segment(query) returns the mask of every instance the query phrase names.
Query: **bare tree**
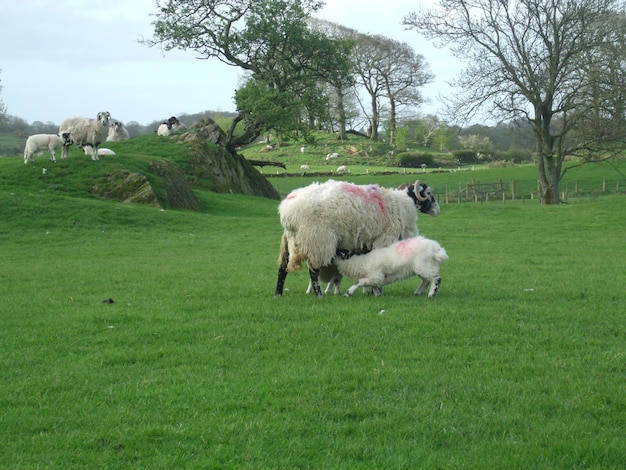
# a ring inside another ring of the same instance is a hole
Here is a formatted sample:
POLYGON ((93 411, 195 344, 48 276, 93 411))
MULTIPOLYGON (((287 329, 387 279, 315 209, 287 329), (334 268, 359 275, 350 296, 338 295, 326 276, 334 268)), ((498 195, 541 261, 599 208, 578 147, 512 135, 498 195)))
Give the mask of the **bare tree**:
POLYGON ((389 39, 383 45, 387 52, 381 61, 376 65, 384 84, 384 93, 389 105, 389 144, 395 144, 395 137, 400 107, 416 107, 425 102, 419 88, 430 82, 434 77, 429 71, 424 57, 416 53, 408 44, 389 39))
MULTIPOLYGON (((440 0, 432 9, 411 13, 404 18, 404 24, 417 30, 440 45, 448 45, 458 58, 468 63, 454 84, 462 91, 449 103, 452 115, 469 117, 481 109, 509 119, 523 117, 529 122, 534 132, 536 142, 538 177, 542 204, 560 204, 559 182, 564 173, 564 158, 577 148, 576 132, 583 128, 583 119, 593 107, 590 90, 593 83, 605 82, 608 91, 617 86, 606 72, 606 54, 598 53, 609 49, 615 36, 608 31, 616 25, 607 21, 624 12, 623 0, 440 0)), ((608 122, 605 114, 602 121, 608 122)))

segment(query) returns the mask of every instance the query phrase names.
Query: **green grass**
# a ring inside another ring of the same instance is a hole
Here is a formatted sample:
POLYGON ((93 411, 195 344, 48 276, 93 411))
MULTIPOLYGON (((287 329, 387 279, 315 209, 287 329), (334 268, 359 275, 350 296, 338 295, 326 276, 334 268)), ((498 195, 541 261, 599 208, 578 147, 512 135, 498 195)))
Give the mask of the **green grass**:
MULTIPOLYGON (((96 199, 82 191, 107 161, 78 163, 78 157, 65 166, 60 189, 18 160, 0 161, 0 236, 3 244, 0 267, 0 468, 623 468, 626 398, 624 262, 626 199, 622 196, 576 199, 571 204, 552 207, 528 202, 444 205, 440 217, 419 216, 420 232, 441 242, 451 257, 442 267, 443 284, 437 299, 414 298, 415 279, 387 286, 383 297, 313 297, 304 294, 308 280, 304 271, 288 275, 285 296, 274 299, 280 229, 274 200, 198 191, 204 212, 172 211, 96 199)), ((307 181, 276 178, 283 191, 307 181)), ((128 154, 129 165, 141 168, 142 156, 128 154)))

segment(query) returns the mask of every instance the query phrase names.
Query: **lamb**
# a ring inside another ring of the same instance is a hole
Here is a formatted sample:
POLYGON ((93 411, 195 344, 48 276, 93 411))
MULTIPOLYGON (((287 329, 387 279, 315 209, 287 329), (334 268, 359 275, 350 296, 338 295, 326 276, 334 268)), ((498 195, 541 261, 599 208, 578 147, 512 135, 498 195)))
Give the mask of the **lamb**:
POLYGON ((348 250, 340 250, 334 262, 339 272, 344 276, 352 278, 355 282, 346 292, 345 296, 350 296, 360 287, 373 287, 376 294, 380 295, 382 286, 418 275, 422 281, 413 294, 421 296, 430 285, 428 295, 429 299, 437 295, 442 280, 439 271, 440 264, 449 259, 447 253, 439 243, 433 240, 419 236, 396 242, 388 246, 375 249, 366 254, 352 256, 348 250))
MULTIPOLYGON (((105 141, 108 135, 111 116, 109 112, 98 112, 96 119, 78 118, 69 118, 63 121, 59 129, 59 135, 66 132, 70 134, 70 138, 73 143, 81 147, 90 146, 94 149, 91 155, 92 160, 98 160, 98 156, 97 149, 100 144, 105 141)), ((70 144, 65 144, 62 150, 62 158, 67 158, 69 148, 70 144)))
POLYGON ((336 171, 338 173, 348 173, 349 171, 348 167, 346 165, 342 165, 338 167, 336 171))
POLYGON ((65 132, 59 136, 55 134, 36 134, 29 136, 26 142, 24 152, 24 164, 28 164, 29 161, 34 163, 34 154, 41 154, 47 149, 50 151, 50 161, 56 164, 56 159, 55 150, 61 149, 66 145, 70 145, 70 138, 69 133, 65 132))
MULTIPOLYGON (((115 155, 114 151, 108 148, 105 148, 101 147, 97 149, 97 154, 98 156, 109 155, 115 155)), ((83 152, 87 155, 93 156, 94 149, 89 145, 83 147, 83 152)))
POLYGON ((292 191, 279 205, 278 211, 284 231, 281 240, 278 276, 275 295, 282 296, 287 273, 301 268, 303 260, 308 262, 312 289, 316 296, 322 296, 319 279, 320 269, 330 265, 339 249, 363 252, 386 246, 400 239, 406 239, 417 235, 417 210, 435 216, 441 211, 430 188, 419 180, 405 190, 381 188, 377 185, 358 185, 346 182, 330 180, 324 183, 316 183, 292 191))
POLYGON ((119 141, 128 140, 130 137, 128 130, 124 126, 122 122, 114 120, 108 132, 108 137, 107 135, 106 141, 119 141))
POLYGON ((157 130, 157 134, 161 136, 169 136, 174 134, 187 128, 185 124, 181 122, 174 116, 172 116, 166 121, 160 124, 157 130))

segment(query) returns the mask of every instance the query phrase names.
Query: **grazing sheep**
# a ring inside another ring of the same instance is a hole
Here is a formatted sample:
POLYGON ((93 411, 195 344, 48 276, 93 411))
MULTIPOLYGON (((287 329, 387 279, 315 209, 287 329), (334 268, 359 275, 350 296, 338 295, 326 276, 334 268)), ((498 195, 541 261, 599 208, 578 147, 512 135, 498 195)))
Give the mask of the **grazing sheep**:
POLYGON ((348 173, 349 171, 348 167, 346 165, 342 165, 338 167, 336 171, 338 173, 348 173))
POLYGON ((181 122, 174 116, 172 116, 166 121, 160 124, 157 130, 157 134, 161 136, 169 136, 174 134, 187 128, 185 124, 181 122))
POLYGON ((107 136, 106 141, 119 141, 128 140, 130 137, 128 130, 124 126, 122 122, 114 120, 110 128, 107 136))
POLYGON ((372 287, 378 296, 381 292, 382 286, 418 275, 422 281, 413 294, 420 295, 430 286, 428 297, 432 299, 437 293, 441 283, 441 277, 439 271, 440 264, 449 258, 445 250, 437 241, 418 236, 404 240, 398 241, 388 246, 375 249, 366 254, 351 256, 348 250, 340 250, 334 262, 342 275, 352 278, 355 282, 346 292, 345 296, 350 296, 360 287, 372 287))
POLYGON ((275 295, 279 296, 283 294, 285 280, 288 272, 300 269, 304 260, 308 262, 312 289, 318 297, 322 295, 319 280, 320 269, 330 265, 339 249, 362 252, 388 245, 398 240, 417 236, 417 210, 437 217, 441 210, 428 185, 419 181, 403 190, 381 188, 377 185, 357 185, 346 182, 330 180, 324 183, 316 183, 294 190, 280 203, 278 211, 284 231, 281 240, 278 277, 275 295))
POLYGON ((24 164, 28 164, 29 161, 34 163, 34 154, 42 154, 47 149, 50 153, 50 161, 56 164, 55 150, 62 149, 65 145, 69 145, 70 141, 69 133, 65 132, 61 136, 54 134, 36 134, 29 136, 26 142, 24 152, 24 164))
POLYGON ((300 169, 303 170, 310 170, 310 166, 305 164, 304 164, 300 166, 300 169))
MULTIPOLYGON (((63 121, 59 129, 59 135, 65 133, 69 133, 71 142, 81 147, 88 145, 94 149, 91 155, 92 160, 98 160, 97 148, 101 143, 105 141, 108 135, 111 116, 109 112, 98 112, 96 119, 78 118, 69 118, 63 121)), ((70 144, 65 144, 62 150, 62 158, 67 158, 69 147, 70 144)))
POLYGON ((327 161, 333 159, 339 158, 339 154, 337 153, 327 154, 326 159, 327 161))

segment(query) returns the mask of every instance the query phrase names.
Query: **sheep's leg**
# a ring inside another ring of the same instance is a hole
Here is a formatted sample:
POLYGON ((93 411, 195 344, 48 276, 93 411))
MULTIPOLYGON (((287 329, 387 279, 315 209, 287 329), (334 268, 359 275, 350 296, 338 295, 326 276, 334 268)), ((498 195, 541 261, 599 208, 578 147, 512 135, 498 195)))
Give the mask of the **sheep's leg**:
POLYGON ((51 156, 50 161, 54 163, 56 163, 55 149, 50 149, 50 154, 51 156))
POLYGON ((99 160, 98 151, 98 144, 93 144, 92 146, 93 152, 91 158, 94 162, 95 161, 99 160))
POLYGON ((309 264, 310 281, 313 291, 317 297, 319 297, 323 295, 321 288, 319 279, 320 269, 316 269, 312 268, 309 264))
POLYGON ((381 288, 379 285, 371 279, 367 278, 361 278, 346 291, 345 296, 349 297, 353 295, 356 290, 361 287, 372 287, 375 291, 381 288))
POLYGON ((428 287, 431 283, 431 281, 420 276, 421 282, 421 283, 416 290, 415 289, 414 295, 418 296, 423 294, 428 287))
POLYGON ((441 284, 441 277, 439 276, 438 275, 432 283, 428 296, 430 298, 434 297, 437 295, 439 288, 441 284))
POLYGON ((285 258, 281 264, 280 264, 278 272, 277 283, 275 292, 275 296, 282 296, 283 294, 285 281, 286 279, 287 273, 288 253, 285 258))

